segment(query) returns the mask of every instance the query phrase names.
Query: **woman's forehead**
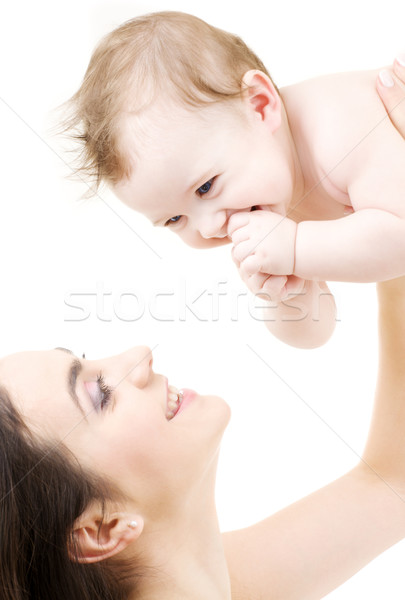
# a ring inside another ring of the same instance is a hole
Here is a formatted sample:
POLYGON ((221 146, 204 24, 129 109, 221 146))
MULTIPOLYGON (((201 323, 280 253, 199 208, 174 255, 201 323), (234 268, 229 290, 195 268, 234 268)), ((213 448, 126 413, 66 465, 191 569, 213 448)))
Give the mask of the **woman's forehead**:
POLYGON ((56 350, 48 351, 29 351, 16 353, 2 358, 0 361, 0 383, 5 386, 15 401, 26 408, 34 404, 38 397, 45 398, 49 394, 53 393, 63 386, 63 375, 68 368, 68 364, 72 361, 67 353, 56 350))
POLYGON ((5 356, 0 359, 0 379, 2 376, 9 377, 15 375, 19 381, 24 380, 24 374, 33 375, 38 369, 45 370, 51 368, 55 365, 62 365, 69 362, 69 352, 62 349, 54 349, 52 350, 24 351, 15 353, 5 356))
POLYGON ((48 437, 60 439, 68 434, 82 420, 82 416, 70 397, 69 388, 69 373, 71 366, 76 359, 66 352, 59 350, 52 350, 48 351, 32 351, 17 353, 0 359, 0 382, 7 390, 14 404, 25 420, 28 426, 48 437))

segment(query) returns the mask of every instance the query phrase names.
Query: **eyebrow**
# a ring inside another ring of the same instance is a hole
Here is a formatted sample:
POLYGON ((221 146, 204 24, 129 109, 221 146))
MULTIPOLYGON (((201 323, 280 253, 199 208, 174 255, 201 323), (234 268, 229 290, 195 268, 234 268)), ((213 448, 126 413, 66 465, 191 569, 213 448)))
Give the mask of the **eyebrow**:
POLYGON ((59 350, 67 353, 73 355, 74 353, 70 350, 66 348, 62 347, 56 347, 55 350, 59 350))
POLYGON ((71 364, 68 372, 67 381, 67 385, 69 394, 75 405, 80 411, 86 421, 87 421, 86 414, 81 404, 78 396, 76 390, 77 379, 83 367, 82 363, 76 358, 71 364))
MULTIPOLYGON (((75 405, 79 410, 83 416, 87 422, 87 417, 85 412, 81 404, 78 396, 76 390, 77 379, 83 367, 82 363, 76 358, 71 364, 68 372, 67 381, 67 386, 69 394, 75 405)), ((71 355, 75 354, 69 349, 62 347, 56 347, 55 350, 63 351, 71 355)))

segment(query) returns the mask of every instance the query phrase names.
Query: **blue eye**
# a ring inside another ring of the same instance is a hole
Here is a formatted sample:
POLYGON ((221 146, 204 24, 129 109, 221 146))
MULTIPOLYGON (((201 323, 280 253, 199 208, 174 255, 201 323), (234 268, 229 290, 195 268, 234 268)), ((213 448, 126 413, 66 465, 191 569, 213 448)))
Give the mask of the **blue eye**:
POLYGON ((169 219, 165 222, 165 226, 170 226, 172 224, 179 222, 182 216, 183 215, 180 215, 173 217, 169 219))
POLYGON ((203 185, 198 188, 197 193, 197 194, 202 195, 207 194, 210 190, 213 184, 213 182, 215 178, 211 178, 211 179, 204 183, 203 185))

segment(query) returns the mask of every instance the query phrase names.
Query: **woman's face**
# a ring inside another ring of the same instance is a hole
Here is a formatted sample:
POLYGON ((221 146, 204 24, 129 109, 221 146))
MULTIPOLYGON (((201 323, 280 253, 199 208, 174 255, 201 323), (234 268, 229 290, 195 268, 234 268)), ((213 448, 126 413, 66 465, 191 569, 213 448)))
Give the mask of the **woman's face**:
POLYGON ((111 479, 121 490, 141 508, 146 505, 150 511, 161 510, 162 497, 166 506, 185 498, 201 481, 204 476, 214 472, 220 439, 229 419, 229 408, 219 397, 201 396, 186 390, 179 406, 170 402, 167 378, 153 372, 151 351, 142 345, 114 357, 95 361, 80 360, 68 351, 59 348, 51 351, 18 353, 0 360, 0 382, 7 389, 30 428, 46 439, 61 441, 73 452, 83 466, 111 479))

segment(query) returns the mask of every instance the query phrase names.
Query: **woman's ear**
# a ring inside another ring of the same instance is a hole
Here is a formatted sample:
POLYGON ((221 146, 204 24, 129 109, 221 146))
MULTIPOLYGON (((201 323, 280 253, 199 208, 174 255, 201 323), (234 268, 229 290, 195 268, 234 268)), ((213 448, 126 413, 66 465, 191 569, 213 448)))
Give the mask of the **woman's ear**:
POLYGON ((82 563, 94 563, 111 557, 122 551, 139 537, 142 532, 144 524, 142 517, 132 514, 116 512, 102 517, 98 508, 90 507, 75 522, 68 550, 71 560, 82 563))
POLYGON ((270 127, 271 132, 275 131, 282 124, 282 104, 280 96, 270 78, 264 72, 257 70, 250 70, 245 73, 242 80, 242 89, 244 102, 249 114, 255 118, 266 122, 270 127))

